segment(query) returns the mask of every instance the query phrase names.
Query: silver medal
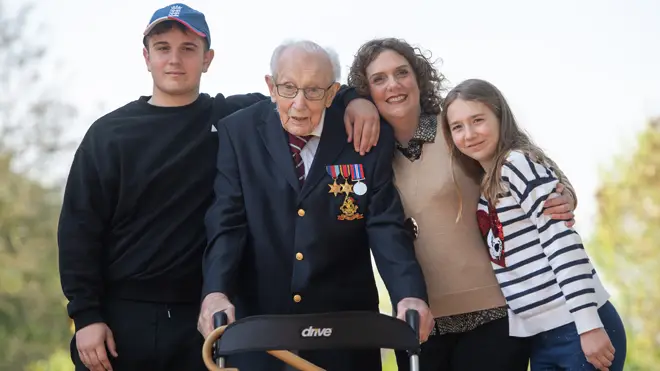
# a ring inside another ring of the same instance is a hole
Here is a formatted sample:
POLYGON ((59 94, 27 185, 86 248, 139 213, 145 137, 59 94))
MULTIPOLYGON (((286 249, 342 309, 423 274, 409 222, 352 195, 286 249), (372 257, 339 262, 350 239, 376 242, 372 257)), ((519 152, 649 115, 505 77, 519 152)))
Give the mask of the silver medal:
POLYGON ((367 190, 367 188, 366 184, 363 183, 358 181, 353 187, 353 190, 355 194, 360 195, 360 196, 365 194, 367 190))

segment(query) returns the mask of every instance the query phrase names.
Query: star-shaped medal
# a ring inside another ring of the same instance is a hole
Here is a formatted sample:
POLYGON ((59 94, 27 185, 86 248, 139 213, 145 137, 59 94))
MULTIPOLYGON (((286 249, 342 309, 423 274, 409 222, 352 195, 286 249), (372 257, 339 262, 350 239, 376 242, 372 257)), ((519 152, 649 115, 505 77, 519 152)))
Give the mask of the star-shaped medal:
POLYGON ((349 183, 347 181, 343 184, 341 184, 341 193, 346 193, 347 195, 351 193, 353 190, 353 185, 349 183))
POLYGON ((338 194, 343 192, 340 185, 336 183, 336 179, 333 183, 334 184, 329 184, 330 189, 328 193, 331 193, 335 195, 333 196, 337 196, 338 194))

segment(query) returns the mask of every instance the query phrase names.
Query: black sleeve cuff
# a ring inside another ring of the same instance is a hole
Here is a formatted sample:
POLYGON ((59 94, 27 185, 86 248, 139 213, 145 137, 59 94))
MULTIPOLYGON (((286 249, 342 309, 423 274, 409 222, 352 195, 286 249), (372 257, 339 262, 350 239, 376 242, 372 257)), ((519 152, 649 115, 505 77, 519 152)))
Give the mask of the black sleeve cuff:
POLYGON ((104 321, 99 311, 95 309, 87 309, 89 310, 82 311, 76 314, 73 318, 74 323, 76 328, 76 332, 81 329, 89 325, 96 323, 103 323, 104 321))
POLYGON ((219 293, 223 294, 229 298, 235 293, 228 286, 218 282, 208 282, 203 285, 201 295, 202 302, 207 295, 214 293, 219 293))
POLYGON ((427 293, 424 286, 424 288, 416 288, 406 293, 392 295, 391 299, 394 303, 395 306, 402 300, 406 298, 413 298, 420 299, 428 305, 430 305, 427 293))

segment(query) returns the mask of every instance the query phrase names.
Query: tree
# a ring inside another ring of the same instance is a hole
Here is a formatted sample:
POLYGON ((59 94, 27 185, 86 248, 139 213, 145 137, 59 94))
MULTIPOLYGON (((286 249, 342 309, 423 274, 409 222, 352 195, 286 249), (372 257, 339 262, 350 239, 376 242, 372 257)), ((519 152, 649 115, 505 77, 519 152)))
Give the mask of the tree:
POLYGON ((2 265, 0 272, 0 370, 21 370, 30 362, 49 357, 52 352, 67 345, 71 335, 69 328, 58 278, 56 239, 56 223, 59 210, 59 192, 47 189, 19 174, 13 173, 9 168, 11 156, 5 155, 0 157, 0 182, 4 185, 0 197, 0 261, 2 265))
POLYGON ((67 148, 62 140, 64 124, 75 115, 75 110, 55 97, 50 91, 47 81, 41 78, 39 71, 45 56, 45 49, 32 41, 36 39, 27 34, 31 7, 23 5, 14 15, 8 14, 5 0, 0 0, 0 66, 0 135, 0 246, 0 370, 24 370, 33 362, 50 359, 51 355, 66 352, 71 335, 59 281, 57 258, 56 231, 61 192, 56 188, 50 188, 38 181, 45 170, 52 165, 51 161, 58 152, 67 148))
POLYGON ((23 4, 13 18, 7 12, 4 0, 0 0, 0 66, 4 66, 0 70, 0 153, 8 153, 12 155, 12 169, 27 172, 32 175, 36 175, 47 170, 52 165, 52 161, 59 152, 70 148, 72 144, 64 141, 64 120, 69 120, 76 115, 76 109, 70 105, 60 101, 58 88, 50 86, 48 81, 43 79, 40 72, 43 68, 46 55, 46 48, 32 40, 39 38, 28 34, 28 19, 33 7, 23 4))
POLYGON ((648 127, 639 135, 637 148, 631 153, 617 158, 597 193, 598 207, 598 219, 590 250, 599 269, 603 270, 606 281, 613 289, 614 302, 625 322, 628 341, 628 353, 626 370, 637 371, 656 369, 660 363, 660 317, 658 313, 660 306, 660 261, 658 257, 660 253, 660 117, 648 121, 648 127))

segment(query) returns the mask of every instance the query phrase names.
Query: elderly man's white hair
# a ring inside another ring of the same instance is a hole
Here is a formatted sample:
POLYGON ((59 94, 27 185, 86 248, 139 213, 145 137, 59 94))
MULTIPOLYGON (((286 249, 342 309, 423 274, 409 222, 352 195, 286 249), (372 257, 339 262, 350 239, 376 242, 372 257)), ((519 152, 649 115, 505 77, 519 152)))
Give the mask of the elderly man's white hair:
POLYGON ((308 52, 325 54, 330 61, 332 66, 334 83, 341 80, 341 68, 338 55, 332 48, 325 48, 312 41, 306 40, 287 40, 282 43, 273 51, 270 62, 271 74, 275 80, 278 69, 278 63, 283 52, 290 48, 297 48, 308 52))

